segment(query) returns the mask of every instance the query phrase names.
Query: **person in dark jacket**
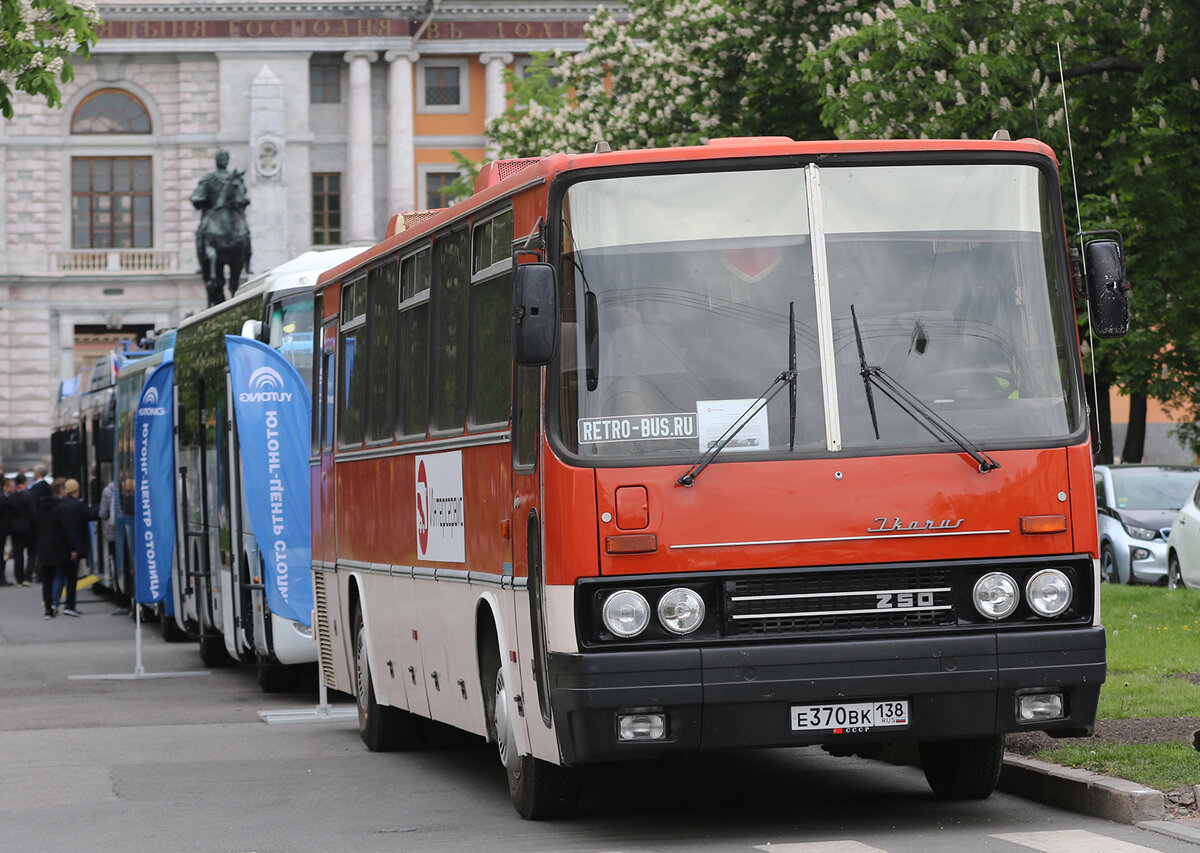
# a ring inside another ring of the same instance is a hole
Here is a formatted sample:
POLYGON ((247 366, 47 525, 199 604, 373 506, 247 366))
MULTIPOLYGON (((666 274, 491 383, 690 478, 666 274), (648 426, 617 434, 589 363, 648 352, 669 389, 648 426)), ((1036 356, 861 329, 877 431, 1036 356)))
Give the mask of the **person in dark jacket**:
POLYGON ((14 564, 14 582, 21 586, 30 586, 33 578, 36 561, 36 509, 33 496, 26 487, 26 476, 19 472, 14 481, 14 489, 8 499, 10 531, 14 564))
POLYGON ((6 578, 7 564, 7 545, 10 532, 10 509, 8 503, 8 497, 13 489, 13 481, 9 478, 3 476, 0 480, 0 586, 10 585, 6 578))
MULTIPOLYGON (((64 496, 58 511, 64 518, 72 545, 69 561, 65 567, 65 581, 66 597, 62 613, 68 616, 77 617, 81 615, 76 608, 76 598, 79 564, 81 559, 89 555, 90 543, 88 523, 99 519, 97 510, 84 504, 80 497, 80 484, 75 479, 67 479, 64 485, 64 496)), ((57 579, 52 593, 53 600, 56 606, 63 587, 57 579)))
POLYGON ((63 510, 62 497, 64 493, 66 481, 58 478, 52 485, 50 494, 43 497, 38 506, 37 558, 41 569, 42 595, 44 607, 44 620, 57 616, 55 587, 61 590, 66 578, 66 567, 71 560, 74 544, 71 534, 69 518, 63 510))

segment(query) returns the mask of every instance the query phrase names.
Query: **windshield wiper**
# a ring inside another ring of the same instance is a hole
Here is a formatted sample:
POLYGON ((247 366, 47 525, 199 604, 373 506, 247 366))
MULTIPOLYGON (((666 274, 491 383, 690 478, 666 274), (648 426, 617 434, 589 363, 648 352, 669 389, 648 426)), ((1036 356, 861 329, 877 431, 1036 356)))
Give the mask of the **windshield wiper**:
POLYGON ((853 305, 850 305, 852 323, 860 359, 860 371, 865 383, 868 403, 877 440, 879 434, 871 388, 873 384, 936 438, 942 437, 951 439, 976 461, 982 474, 1000 467, 999 463, 955 429, 922 401, 905 388, 879 365, 870 365, 866 362, 862 338, 853 305))
POLYGON ((683 475, 675 481, 680 485, 690 488, 698 476, 732 440, 779 392, 787 384, 794 384, 796 375, 794 370, 788 370, 780 373, 760 396, 745 410, 700 459, 683 475))

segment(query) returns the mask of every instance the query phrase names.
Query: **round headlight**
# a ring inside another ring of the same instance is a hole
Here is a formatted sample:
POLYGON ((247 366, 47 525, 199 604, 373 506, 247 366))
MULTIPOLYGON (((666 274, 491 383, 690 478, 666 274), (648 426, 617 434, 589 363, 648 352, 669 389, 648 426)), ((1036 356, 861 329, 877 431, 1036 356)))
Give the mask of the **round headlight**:
POLYGON ((992 572, 981 577, 976 583, 973 590, 973 601, 978 612, 987 619, 998 620, 1007 617, 1016 609, 1019 600, 1018 586, 1015 580, 1007 574, 999 572, 992 572))
POLYGON ((666 593, 658 602, 657 609, 659 621, 669 632, 680 635, 688 634, 697 629, 703 621, 705 614, 705 605, 700 595, 688 588, 675 588, 666 593))
POLYGON ((1073 591, 1070 581, 1060 570, 1047 569, 1035 573, 1028 580, 1025 590, 1027 599, 1031 607, 1039 616, 1054 617, 1065 611, 1072 601, 1073 591))
POLYGON ((625 638, 635 636, 643 632, 649 623, 650 615, 650 608, 646 599, 638 591, 622 590, 609 595, 604 602, 602 616, 605 627, 614 635, 625 638))

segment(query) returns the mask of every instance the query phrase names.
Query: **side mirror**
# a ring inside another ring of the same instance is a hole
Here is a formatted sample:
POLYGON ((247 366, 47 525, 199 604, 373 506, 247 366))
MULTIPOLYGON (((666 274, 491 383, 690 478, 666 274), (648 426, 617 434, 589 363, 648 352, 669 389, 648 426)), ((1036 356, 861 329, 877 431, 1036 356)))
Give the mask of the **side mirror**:
POLYGON ((555 348, 557 323, 556 276, 552 265, 540 262, 517 265, 514 274, 512 318, 513 357, 517 364, 534 366, 547 364, 553 356, 555 348))
POLYGON ((248 319, 243 324, 240 333, 240 337, 259 340, 262 332, 263 324, 261 320, 248 319))
POLYGON ((1130 321, 1129 293, 1131 286, 1127 280, 1124 257, 1121 244, 1116 239, 1094 239, 1084 245, 1087 295, 1093 332, 1100 338, 1111 338, 1123 336, 1129 331, 1130 321))

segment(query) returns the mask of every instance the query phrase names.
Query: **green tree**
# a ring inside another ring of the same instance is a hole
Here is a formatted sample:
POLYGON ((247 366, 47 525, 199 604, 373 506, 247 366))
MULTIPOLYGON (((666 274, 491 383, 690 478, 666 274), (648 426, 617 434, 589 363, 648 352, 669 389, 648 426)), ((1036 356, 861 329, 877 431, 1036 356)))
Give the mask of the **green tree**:
POLYGON ((96 39, 94 29, 100 20, 93 1, 69 2, 65 0, 0 0, 0 110, 7 119, 15 115, 12 99, 19 92, 44 98, 52 108, 61 104, 59 84, 73 79, 72 58, 76 56, 86 58, 96 39))
POLYGON ((516 106, 490 124, 488 132, 504 157, 532 156, 559 151, 586 152, 603 139, 615 149, 697 144, 715 136, 785 134, 800 138, 823 135, 818 117, 817 87, 801 79, 796 63, 814 37, 838 17, 835 6, 797 0, 628 0, 628 21, 619 20, 601 8, 586 26, 587 47, 579 54, 546 56, 519 80, 510 75, 516 106))
MULTIPOLYGON (((1193 0, 1064 0, 1054 3, 1015 0, 1005 3, 900 0, 854 11, 804 63, 808 79, 821 82, 821 118, 838 134, 871 137, 985 137, 1001 126, 1018 136, 1039 136, 1061 154, 1068 228, 1119 228, 1125 236, 1130 280, 1134 282, 1132 331, 1124 340, 1095 342, 1096 377, 1111 376, 1118 388, 1180 405, 1194 417, 1200 410, 1200 275, 1188 249, 1188 238, 1200 225, 1200 214, 1192 201, 1198 181, 1200 102, 1200 42, 1197 38, 1200 4, 1193 0), (1074 155, 1069 156, 1067 119, 1074 155)), ((1200 434, 1191 426, 1189 438, 1200 453, 1200 434)), ((1140 456, 1141 447, 1126 446, 1125 455, 1140 456)))

